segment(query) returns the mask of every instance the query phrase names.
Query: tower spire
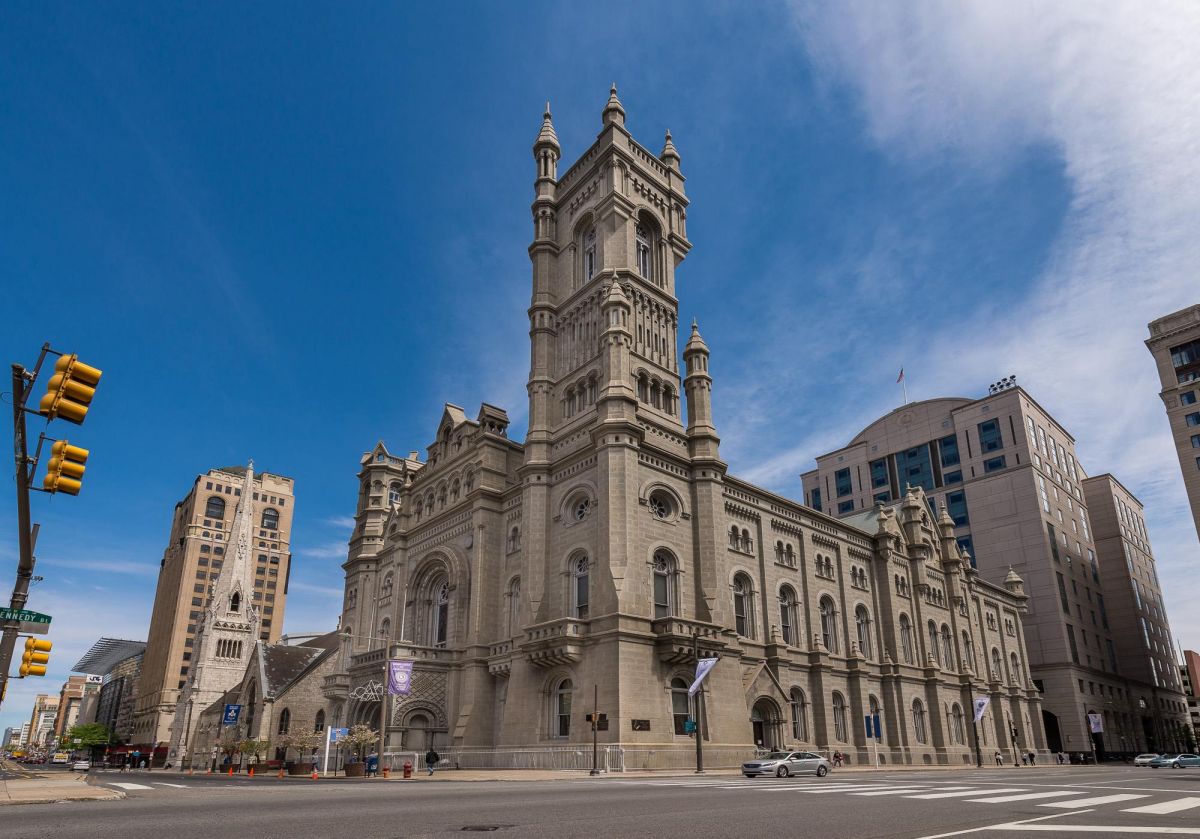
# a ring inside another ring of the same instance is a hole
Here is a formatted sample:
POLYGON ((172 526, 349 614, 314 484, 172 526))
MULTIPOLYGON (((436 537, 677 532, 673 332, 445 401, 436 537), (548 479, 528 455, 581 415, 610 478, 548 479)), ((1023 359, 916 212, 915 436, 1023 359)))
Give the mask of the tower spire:
POLYGON ((535 157, 538 150, 543 147, 552 148, 557 152, 561 151, 554 127, 552 121, 552 115, 549 101, 547 101, 543 115, 543 121, 534 145, 535 157))
POLYGON ((667 129, 665 136, 665 140, 663 149, 659 156, 661 161, 670 168, 678 169, 680 164, 680 158, 677 150, 672 140, 671 130, 667 129))
POLYGON ((615 82, 611 85, 610 96, 602 113, 602 121, 605 126, 613 124, 623 128, 625 120, 625 111, 617 95, 617 88, 615 82))

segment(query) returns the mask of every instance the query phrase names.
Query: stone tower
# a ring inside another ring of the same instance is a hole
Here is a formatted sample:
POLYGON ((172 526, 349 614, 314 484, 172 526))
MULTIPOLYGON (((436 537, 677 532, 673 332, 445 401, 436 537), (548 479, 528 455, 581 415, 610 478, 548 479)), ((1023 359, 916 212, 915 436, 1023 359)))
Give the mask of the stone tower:
POLYGON ((252 460, 246 468, 232 529, 232 547, 216 580, 210 583, 211 598, 195 640, 192 663, 187 682, 180 696, 171 730, 171 744, 168 760, 177 766, 185 759, 202 711, 232 687, 241 682, 259 634, 260 614, 252 599, 255 578, 254 551, 254 474, 252 460))

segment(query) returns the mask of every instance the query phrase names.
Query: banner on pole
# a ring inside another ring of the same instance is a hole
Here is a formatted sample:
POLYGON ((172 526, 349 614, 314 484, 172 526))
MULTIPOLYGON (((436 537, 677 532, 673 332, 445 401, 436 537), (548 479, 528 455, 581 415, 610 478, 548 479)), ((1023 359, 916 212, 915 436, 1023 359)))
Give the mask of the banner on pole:
POLYGON ((699 690, 702 682, 718 660, 716 657, 699 659, 697 663, 696 674, 695 680, 689 688, 688 695, 692 696, 699 690))
POLYGON ((411 691, 412 670, 413 662, 409 660, 389 660, 388 667, 388 694, 393 695, 408 695, 411 691))
POLYGON ((225 704, 222 719, 222 725, 236 725, 239 721, 242 705, 238 704, 225 704))
POLYGON ((874 728, 874 735, 876 740, 881 740, 882 736, 881 715, 877 712, 872 715, 874 728))
POLYGON ((973 722, 977 723, 980 721, 990 702, 990 698, 986 697, 979 697, 974 700, 974 711, 973 722))
POLYGON ((1093 733, 1103 733, 1103 718, 1102 714, 1096 713, 1087 714, 1090 732, 1093 733))

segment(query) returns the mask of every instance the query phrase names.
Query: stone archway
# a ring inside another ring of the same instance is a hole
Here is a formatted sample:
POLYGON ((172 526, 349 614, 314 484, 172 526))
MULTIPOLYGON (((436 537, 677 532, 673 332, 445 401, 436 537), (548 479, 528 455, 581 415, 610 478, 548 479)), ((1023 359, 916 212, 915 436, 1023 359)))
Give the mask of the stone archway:
POLYGON ((768 697, 759 697, 751 711, 751 720, 753 739, 757 746, 770 750, 782 748, 783 738, 783 719, 778 704, 768 697))
POLYGON ((1043 708, 1042 711, 1043 723, 1046 734, 1047 743, 1047 747, 1050 752, 1056 753, 1064 751, 1063 747, 1061 731, 1059 724, 1058 717, 1053 713, 1043 708))

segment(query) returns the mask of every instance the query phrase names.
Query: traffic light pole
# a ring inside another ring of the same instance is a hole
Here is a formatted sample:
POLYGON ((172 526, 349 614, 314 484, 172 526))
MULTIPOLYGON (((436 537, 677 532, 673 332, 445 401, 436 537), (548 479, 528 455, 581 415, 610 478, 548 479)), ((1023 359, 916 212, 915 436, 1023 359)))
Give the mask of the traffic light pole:
MULTIPOLYGON (((13 363, 12 368, 12 392, 13 410, 15 475, 19 537, 19 558, 16 578, 10 603, 12 609, 23 609, 28 599, 28 591, 33 572, 34 564, 29 492, 30 480, 25 414, 25 407, 30 388, 27 372, 22 365, 13 363)), ((12 657, 19 627, 15 621, 6 621, 0 641, 0 706, 5 698, 12 657)), ((38 361, 38 369, 48 349, 46 344, 38 361)), ((38 374, 35 367, 34 378, 38 374)))

